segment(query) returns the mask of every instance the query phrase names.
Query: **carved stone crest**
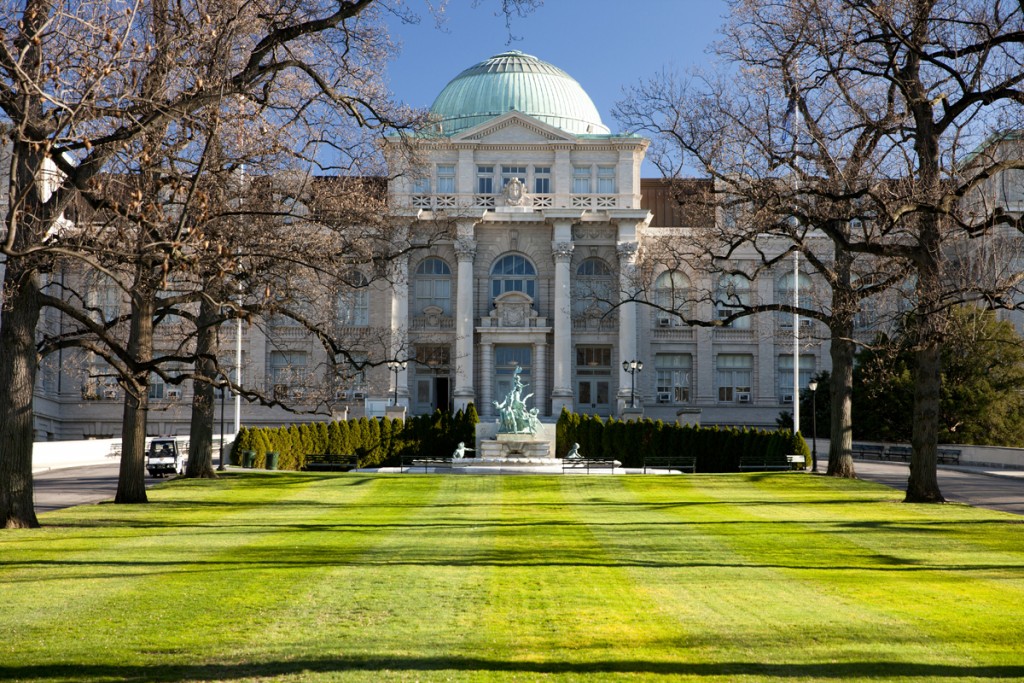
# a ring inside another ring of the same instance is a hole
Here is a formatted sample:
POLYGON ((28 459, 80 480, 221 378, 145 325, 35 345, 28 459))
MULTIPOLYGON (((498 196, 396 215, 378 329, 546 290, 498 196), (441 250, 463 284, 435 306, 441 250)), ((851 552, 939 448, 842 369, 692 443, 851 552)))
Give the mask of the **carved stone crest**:
POLYGON ((526 194, 524 184, 517 178, 514 177, 506 184, 503 192, 506 206, 524 206, 526 202, 526 194))
POLYGON ((533 308, 533 299, 523 292, 506 292, 495 298, 495 308, 489 316, 497 321, 497 326, 504 327, 529 327, 531 319, 536 317, 537 313, 533 308))

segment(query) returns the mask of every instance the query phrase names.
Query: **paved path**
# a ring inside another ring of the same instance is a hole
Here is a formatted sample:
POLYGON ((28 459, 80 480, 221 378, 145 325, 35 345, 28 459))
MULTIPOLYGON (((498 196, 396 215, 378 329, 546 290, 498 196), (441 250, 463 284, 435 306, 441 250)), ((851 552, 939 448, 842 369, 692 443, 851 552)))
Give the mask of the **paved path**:
MULTIPOLYGON (((109 464, 49 470, 34 474, 34 489, 35 509, 37 514, 82 504, 90 504, 112 499, 116 496, 119 464, 109 464)), ((147 485, 159 480, 153 480, 147 476, 147 485)))
MULTIPOLYGON (((940 491, 947 500, 1024 515, 1024 471, 963 467, 954 468, 940 467, 937 472, 940 491)), ((878 482, 905 492, 909 473, 909 465, 902 463, 881 462, 869 460, 856 460, 855 465, 857 476, 861 479, 878 482)), ((826 469, 827 463, 819 459, 818 470, 822 472, 826 469)))
MULTIPOLYGON (((1024 471, 1010 470, 987 470, 980 468, 939 468, 939 485, 944 496, 949 500, 1024 515, 1024 471)), ((81 504, 87 504, 113 499, 117 489, 118 464, 104 465, 53 470, 37 473, 34 480, 36 512, 40 513, 81 504)), ((855 463, 857 477, 905 490, 909 470, 906 464, 861 460, 855 463)), ((819 460, 819 471, 825 471, 826 461, 819 460)), ((147 478, 147 485, 164 480, 147 478)))

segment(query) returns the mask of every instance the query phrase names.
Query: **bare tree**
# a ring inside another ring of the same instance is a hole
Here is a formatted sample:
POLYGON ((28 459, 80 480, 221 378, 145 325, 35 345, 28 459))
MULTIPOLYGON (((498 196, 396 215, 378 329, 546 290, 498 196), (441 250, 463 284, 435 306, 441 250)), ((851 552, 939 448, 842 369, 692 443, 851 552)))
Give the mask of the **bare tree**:
MULTIPOLYGON (((636 103, 624 111, 663 137, 663 163, 685 153, 721 184, 720 205, 742 207, 751 232, 789 233, 795 249, 803 250, 832 288, 832 302, 833 386, 833 431, 840 436, 838 453, 830 454, 830 473, 847 472, 850 425, 849 411, 852 317, 858 305, 863 278, 852 278, 858 262, 877 272, 878 258, 906 262, 915 288, 913 321, 918 344, 912 464, 907 501, 942 501, 936 478, 936 460, 940 348, 946 308, 965 297, 948 265, 952 240, 981 236, 997 224, 1020 225, 1006 213, 967 211, 965 199, 991 174, 1024 165, 1020 158, 968 169, 962 162, 995 130, 1020 125, 1024 11, 1018 3, 986 0, 951 2, 920 0, 842 2, 838 0, 736 0, 719 52, 731 72, 691 82, 682 103, 657 101, 666 117, 652 121, 636 103), (811 230, 826 236, 835 245, 829 258, 806 246, 811 230)), ((978 285, 992 301, 1018 283, 1005 280, 978 285)), ((639 90, 650 98, 660 93, 657 85, 639 90)))
MULTIPOLYGON (((264 119, 287 131, 299 119, 320 128, 319 144, 347 148, 347 128, 339 127, 339 141, 329 123, 349 118, 369 127, 388 127, 405 115, 391 103, 375 76, 377 60, 389 45, 373 20, 372 0, 203 6, 144 4, 130 8, 30 0, 5 6, 0 14, 0 112, 11 124, 12 178, 2 251, 6 257, 4 310, 0 332, 0 446, 0 521, 4 527, 36 526, 31 493, 32 394, 38 360, 34 336, 40 312, 40 275, 51 272, 58 257, 82 258, 101 267, 100 248, 81 250, 88 241, 77 225, 74 237, 66 239, 61 216, 78 200, 138 227, 148 210, 144 194, 123 205, 107 193, 102 174, 130 174, 155 166, 165 132, 180 141, 196 117, 234 97, 266 113, 264 119), (220 67, 212 74, 207 67, 212 61, 220 67)), ((161 240, 151 249, 145 267, 121 282, 137 282, 131 293, 137 308, 134 359, 121 358, 123 371, 141 382, 150 360, 144 348, 151 331, 141 319, 154 311, 142 298, 153 293, 153 273, 167 271, 181 240, 161 240)), ((144 500, 144 491, 135 486, 118 500, 144 500)), ((141 452, 135 452, 126 466, 141 472, 141 452)), ((187 222, 179 223, 180 237, 189 235, 187 222)))

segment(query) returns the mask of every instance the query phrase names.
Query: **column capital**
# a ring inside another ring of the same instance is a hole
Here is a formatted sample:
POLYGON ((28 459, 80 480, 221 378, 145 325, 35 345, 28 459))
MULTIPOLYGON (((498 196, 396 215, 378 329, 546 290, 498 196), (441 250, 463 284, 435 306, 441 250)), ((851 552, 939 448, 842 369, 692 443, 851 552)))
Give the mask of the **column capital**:
POLYGON ((619 242, 616 246, 616 250, 620 262, 624 261, 631 262, 635 259, 638 249, 638 242, 634 241, 628 242, 619 242))
POLYGON ((477 246, 477 242, 472 238, 461 237, 455 240, 454 248, 459 261, 472 261, 475 257, 477 246))
POLYGON ((574 243, 570 241, 566 242, 562 241, 552 242, 552 252, 555 263, 570 263, 574 248, 574 243))

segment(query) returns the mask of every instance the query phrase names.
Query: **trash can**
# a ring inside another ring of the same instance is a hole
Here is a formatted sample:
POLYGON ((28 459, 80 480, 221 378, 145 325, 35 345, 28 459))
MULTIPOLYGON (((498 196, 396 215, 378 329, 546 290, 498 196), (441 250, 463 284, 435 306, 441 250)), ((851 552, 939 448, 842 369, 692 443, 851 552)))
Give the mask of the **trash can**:
POLYGON ((278 466, 279 457, 279 453, 275 451, 268 451, 266 454, 266 461, 265 465, 267 470, 276 470, 278 466))
POLYGON ((245 450, 241 452, 242 458, 242 467, 247 468, 252 468, 255 460, 255 451, 251 450, 245 450))

